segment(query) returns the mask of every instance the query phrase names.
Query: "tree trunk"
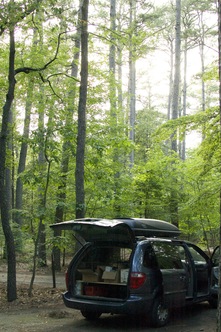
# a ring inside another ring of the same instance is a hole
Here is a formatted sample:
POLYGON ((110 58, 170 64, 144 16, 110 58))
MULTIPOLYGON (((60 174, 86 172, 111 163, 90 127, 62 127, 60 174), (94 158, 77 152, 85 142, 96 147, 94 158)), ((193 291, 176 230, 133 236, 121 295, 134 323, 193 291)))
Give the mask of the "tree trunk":
MULTIPOLYGON (((38 229, 35 241, 34 251, 33 260, 33 267, 32 276, 29 287, 28 294, 30 298, 32 295, 33 288, 36 272, 38 254, 39 245, 41 242, 41 236, 43 228, 44 215, 41 215, 39 219, 38 229)), ((46 182, 44 190, 44 192, 42 192, 42 207, 44 207, 44 211, 46 206, 48 188, 49 184, 50 172, 51 163, 52 162, 48 161, 47 169, 46 182)))
POLYGON ((5 28, 9 28, 10 47, 9 52, 9 65, 8 84, 9 82, 8 91, 6 97, 6 101, 3 107, 2 120, 2 125, 0 139, 0 202, 1 214, 2 226, 5 238, 6 244, 7 260, 8 264, 7 287, 7 295, 8 301, 12 301, 17 298, 16 281, 16 263, 15 246, 13 233, 10 224, 10 214, 7 194, 6 171, 7 140, 8 138, 8 125, 10 120, 9 118, 13 100, 14 100, 14 94, 16 81, 15 78, 15 43, 14 32, 15 26, 17 22, 16 19, 22 20, 26 16, 33 12, 38 5, 42 1, 38 0, 35 4, 31 4, 26 8, 26 12, 24 16, 18 15, 13 22, 9 21, 17 16, 13 14, 16 12, 16 5, 14 1, 10 1, 8 6, 9 12, 7 23, 1 30, 1 35, 5 30, 5 28))
MULTIPOLYGON (((109 97, 110 109, 111 133, 113 138, 117 137, 118 133, 117 127, 118 121, 117 93, 116 74, 116 0, 110 0, 110 37, 109 60, 109 97)), ((119 196, 119 182, 120 174, 117 169, 114 174, 114 202, 113 206, 114 212, 116 217, 120 215, 120 208, 118 196, 119 196)), ((119 156, 118 149, 114 147, 113 156, 113 167, 118 164, 119 160, 119 156)))
POLYGON ((15 195, 15 211, 12 216, 13 220, 17 225, 16 236, 16 250, 21 251, 23 246, 22 233, 21 229, 23 222, 22 212, 23 204, 23 181, 21 175, 25 169, 26 161, 28 146, 27 140, 29 137, 30 118, 31 112, 32 102, 33 88, 34 86, 32 78, 29 80, 29 84, 27 92, 25 112, 24 126, 20 151, 16 182, 15 195))
POLYGON ((34 89, 33 78, 29 79, 29 84, 27 92, 26 101, 25 113, 24 126, 22 138, 22 142, 20 151, 18 168, 17 175, 16 187, 15 200, 15 207, 16 211, 14 214, 13 218, 16 223, 21 227, 22 225, 22 213, 21 215, 23 203, 23 182, 20 176, 24 171, 25 170, 27 151, 28 147, 27 140, 29 137, 30 118, 32 105, 33 87, 34 89))
MULTIPOLYGON (((133 34, 137 32, 134 31, 136 23, 136 0, 130 0, 130 27, 131 31, 130 40, 129 61, 129 93, 130 103, 129 101, 130 109, 130 139, 133 143, 135 140, 135 124, 136 100, 135 96, 136 90, 136 67, 134 54, 135 52, 135 47, 133 43, 133 34)), ((134 162, 134 150, 132 150, 130 156, 130 163, 131 167, 133 166, 134 162)))
MULTIPOLYGON (((181 0, 176 0, 176 27, 175 50, 175 59, 174 82, 173 88, 172 111, 172 119, 178 119, 179 109, 180 84, 180 60, 181 30, 181 0)), ((174 177, 171 191, 170 206, 171 221, 174 225, 178 226, 178 199, 177 195, 176 186, 177 181, 175 177, 174 177)), ((171 147, 173 152, 177 153, 177 132, 174 132, 171 138, 171 147)), ((174 164, 171 165, 174 167, 174 164)))
MULTIPOLYGON (((76 95, 76 81, 72 88, 69 92, 69 96, 68 100, 71 100, 71 104, 68 107, 65 122, 65 128, 68 134, 66 136, 64 133, 64 142, 62 146, 62 158, 61 165, 60 178, 57 197, 57 203, 55 215, 55 222, 62 222, 64 217, 64 213, 66 197, 67 175, 69 168, 70 145, 71 145, 69 137, 69 128, 73 127, 73 122, 74 106, 76 95)), ((71 76, 77 79, 78 71, 78 66, 80 43, 80 32, 78 26, 75 42, 75 49, 77 50, 74 55, 72 66, 71 76)), ((55 270, 60 271, 61 269, 61 251, 59 247, 54 247, 53 252, 54 266, 55 270)), ((61 231, 55 229, 54 236, 61 236, 61 231)), ((78 23, 81 21, 81 11, 79 11, 78 23)))
POLYGON ((45 114, 44 109, 44 89, 42 86, 40 89, 42 98, 39 105, 39 117, 38 121, 39 143, 39 149, 38 160, 40 177, 42 180, 40 184, 38 189, 39 193, 39 211, 42 211, 41 215, 39 219, 39 234, 38 255, 39 265, 43 267, 47 265, 46 254, 46 243, 45 226, 43 222, 44 217, 46 200, 45 193, 45 185, 44 183, 46 166, 45 149, 44 125, 44 118, 45 114))
MULTIPOLYGON (((173 89, 172 108, 172 119, 176 119, 178 118, 179 110, 179 103, 180 83, 180 58, 181 32, 181 0, 176 0, 176 28, 175 49, 175 60, 174 81, 173 89)), ((177 153, 177 136, 175 132, 172 138, 172 150, 177 153)))
MULTIPOLYGON (((219 117, 220 121, 219 125, 220 137, 220 152, 221 150, 221 0, 218 0, 218 39, 219 59, 219 117)), ((217 332, 221 332, 221 251, 220 249, 219 264, 219 278, 218 297, 217 317, 217 332)), ((220 217, 219 236, 219 243, 221 243, 221 188, 220 190, 220 217)), ((221 167, 220 169, 220 175, 221 173, 221 167)))
POLYGON ((205 94, 205 83, 203 77, 204 72, 205 73, 204 55, 204 51, 205 41, 204 42, 205 36, 204 25, 203 12, 202 12, 198 14, 199 16, 199 23, 201 30, 201 32, 200 37, 201 35, 199 48, 200 52, 201 66, 201 78, 202 76, 201 83, 201 95, 202 101, 201 108, 202 106, 202 111, 205 111, 206 107, 205 94))
MULTIPOLYGON (((12 180, 13 164, 13 119, 13 113, 12 108, 13 108, 12 106, 9 112, 9 128, 10 128, 8 132, 9 136, 7 140, 7 147, 8 155, 10 155, 9 160, 11 162, 7 162, 5 178, 6 188, 7 198, 8 210, 10 211, 14 208, 13 203, 13 192, 12 188, 13 184, 12 180)), ((10 213, 10 220, 11 218, 11 212, 10 213)))
MULTIPOLYGON (((187 101, 187 39, 185 39, 184 56, 184 62, 183 87, 183 112, 182 116, 186 116, 186 111, 187 105, 186 107, 187 101)), ((182 141, 181 145, 181 149, 180 156, 182 160, 185 160, 186 156, 186 133, 184 133, 183 141, 182 141)))
POLYGON ((16 260, 14 238, 12 230, 10 224, 10 213, 8 204, 7 200, 6 175, 6 159, 7 151, 8 128, 10 112, 12 104, 14 97, 15 83, 16 85, 15 76, 15 70, 14 66, 15 58, 15 47, 14 32, 14 28, 12 25, 10 32, 10 40, 9 63, 9 85, 5 104, 3 108, 1 133, 0 140, 0 200, 1 214, 2 226, 6 242, 8 270, 7 281, 7 295, 8 301, 12 301, 17 298, 16 281, 16 260))
MULTIPOLYGON (((25 113, 23 133, 22 137, 22 141, 20 150, 18 166, 17 175, 15 195, 15 211, 13 214, 13 220, 18 226, 17 238, 16 243, 16 248, 22 248, 22 238, 21 229, 23 222, 22 212, 23 206, 23 181, 21 175, 25 170, 26 162, 28 147, 28 141, 30 130, 31 113, 33 100, 34 84, 34 79, 32 76, 28 78, 28 83, 26 96, 25 113)), ((35 52, 36 45, 39 43, 39 31, 36 25, 33 32, 32 52, 35 52)), ((36 14, 34 19, 38 19, 38 14, 36 14)))
POLYGON ((85 150, 86 128, 86 110, 87 96, 88 74, 88 14, 89 0, 83 0, 81 9, 82 13, 81 28, 81 77, 80 90, 78 110, 78 132, 77 141, 76 164, 75 176, 76 186, 76 218, 81 218, 85 216, 85 203, 84 180, 84 166, 85 150))
MULTIPOLYGON (((205 40, 204 42, 205 36, 204 26, 203 17, 203 12, 199 12, 201 13, 198 13, 199 21, 199 25, 201 29, 199 49, 200 53, 201 67, 201 101, 202 99, 201 106, 201 110, 204 111, 206 110, 206 106, 205 87, 204 75, 205 71, 204 56, 204 52, 205 40)), ((204 140, 205 136, 204 131, 204 127, 203 130, 202 140, 204 140)))
POLYGON ((170 48, 170 67, 169 84, 169 91, 168 100, 167 117, 169 121, 171 118, 171 106, 173 94, 173 78, 174 60, 174 55, 173 40, 169 40, 170 48))

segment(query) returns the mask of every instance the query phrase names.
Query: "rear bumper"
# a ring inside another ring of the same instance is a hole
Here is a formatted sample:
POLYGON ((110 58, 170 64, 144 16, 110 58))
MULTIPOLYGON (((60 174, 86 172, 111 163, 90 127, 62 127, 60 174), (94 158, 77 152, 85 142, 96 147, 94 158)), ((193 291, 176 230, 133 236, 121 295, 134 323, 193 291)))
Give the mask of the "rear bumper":
POLYGON ((97 299, 96 297, 73 297, 68 291, 63 294, 63 299, 64 303, 67 307, 79 310, 91 311, 104 313, 125 314, 138 314, 147 313, 151 309, 153 302, 152 298, 148 299, 144 299, 139 296, 134 296, 136 295, 131 296, 125 300, 112 299, 104 298, 97 299))

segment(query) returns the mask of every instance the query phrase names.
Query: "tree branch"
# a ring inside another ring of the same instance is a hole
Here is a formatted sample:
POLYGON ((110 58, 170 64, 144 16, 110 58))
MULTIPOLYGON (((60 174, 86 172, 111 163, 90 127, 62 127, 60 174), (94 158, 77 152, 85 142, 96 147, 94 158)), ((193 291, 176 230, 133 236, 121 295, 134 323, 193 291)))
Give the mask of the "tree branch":
POLYGON ((52 74, 47 77, 46 80, 49 80, 51 77, 58 76, 62 75, 67 77, 68 78, 69 78, 77 82, 80 82, 80 80, 75 77, 62 72, 57 72, 59 73, 52 74))
POLYGON ((52 63, 57 59, 57 56, 59 51, 61 39, 61 36, 64 34, 66 34, 66 31, 61 33, 58 36, 58 41, 56 51, 54 57, 49 61, 42 67, 37 68, 29 67, 23 67, 15 69, 15 75, 20 74, 18 73, 22 73, 29 74, 31 72, 39 72, 43 71, 52 63))

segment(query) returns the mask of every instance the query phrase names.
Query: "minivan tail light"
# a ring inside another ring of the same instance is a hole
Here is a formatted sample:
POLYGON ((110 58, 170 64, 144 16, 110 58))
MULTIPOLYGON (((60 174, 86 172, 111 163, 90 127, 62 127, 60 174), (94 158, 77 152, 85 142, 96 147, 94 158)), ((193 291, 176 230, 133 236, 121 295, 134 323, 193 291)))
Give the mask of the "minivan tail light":
POLYGON ((138 272, 132 272, 130 275, 130 289, 137 289, 141 287, 145 283, 146 279, 146 274, 138 272))

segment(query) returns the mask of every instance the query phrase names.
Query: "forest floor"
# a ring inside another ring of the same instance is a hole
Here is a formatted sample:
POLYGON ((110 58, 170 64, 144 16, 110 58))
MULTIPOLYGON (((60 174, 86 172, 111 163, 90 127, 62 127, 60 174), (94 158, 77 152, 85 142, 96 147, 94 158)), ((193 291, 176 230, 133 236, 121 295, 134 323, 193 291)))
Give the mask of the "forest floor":
POLYGON ((7 279, 6 266, 0 264, 0 331, 20 332, 41 331, 61 331, 64 327, 66 331, 72 331, 76 329, 83 331, 90 331, 94 329, 97 331, 111 331, 111 324, 115 324, 113 330, 123 331, 124 330, 131 331, 140 330, 144 331, 193 332, 203 331, 208 332, 216 332, 216 310, 210 308, 206 302, 189 308, 184 311, 176 311, 172 316, 171 321, 166 327, 159 329, 133 327, 133 323, 128 323, 128 326, 122 325, 121 327, 122 322, 115 316, 106 319, 106 324, 105 326, 105 316, 102 325, 96 325, 91 326, 84 320, 78 311, 69 309, 64 306, 61 296, 61 294, 65 289, 64 273, 56 273, 56 284, 57 288, 53 288, 52 277, 51 271, 47 269, 38 270, 36 276, 32 297, 28 297, 28 290, 31 277, 31 273, 24 266, 20 266, 17 270, 17 291, 18 299, 10 303, 7 302, 6 295, 6 281, 7 279))

